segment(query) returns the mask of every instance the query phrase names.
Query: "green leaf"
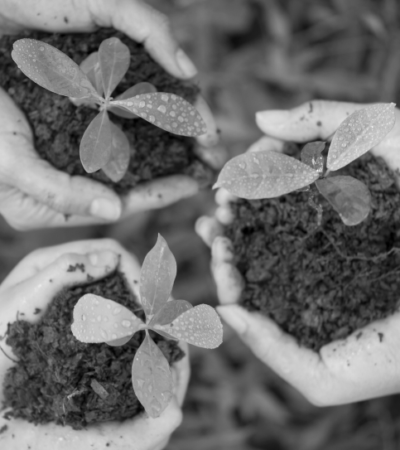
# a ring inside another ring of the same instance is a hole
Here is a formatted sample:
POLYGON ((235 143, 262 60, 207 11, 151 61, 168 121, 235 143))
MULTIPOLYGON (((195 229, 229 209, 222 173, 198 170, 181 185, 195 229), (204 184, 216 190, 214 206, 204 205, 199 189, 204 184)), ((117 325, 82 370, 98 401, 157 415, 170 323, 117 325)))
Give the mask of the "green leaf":
MULTIPOLYGON (((130 98, 141 94, 157 92, 156 88, 153 84, 146 82, 140 82, 126 90, 126 91, 116 97, 116 100, 121 100, 130 98)), ((125 118, 138 118, 139 116, 123 108, 116 106, 111 106, 108 110, 118 116, 125 118)))
POLYGON ((102 168, 107 164, 111 157, 112 141, 111 123, 105 110, 103 110, 94 118, 85 131, 80 144, 80 157, 83 167, 88 173, 92 173, 102 168))
POLYGON ((114 347, 125 345, 132 337, 132 335, 130 335, 122 338, 109 341, 106 341, 106 345, 107 344, 110 346, 116 346, 114 347))
POLYGON ((98 52, 93 52, 86 58, 81 62, 80 66, 81 70, 85 73, 92 84, 96 89, 96 90, 100 96, 103 96, 103 84, 99 61, 98 52))
POLYGON ((325 147, 325 142, 319 141, 315 141, 317 142, 312 142, 305 145, 301 151, 301 160, 302 162, 318 172, 321 173, 323 172, 324 160, 322 154, 325 147))
POLYGON ((218 347, 222 342, 223 328, 218 315, 214 309, 208 305, 202 304, 190 309, 179 316, 171 323, 167 325, 154 325, 153 329, 157 331, 161 330, 178 339, 197 346, 210 349, 218 347))
POLYGON ((13 44, 13 50, 11 56, 22 72, 36 83, 41 86, 52 92, 69 97, 81 98, 86 97, 100 98, 95 89, 85 74, 80 70, 79 66, 66 55, 52 46, 43 42, 31 39, 20 39, 13 44))
POLYGON ((261 152, 251 152, 240 155, 227 162, 220 173, 217 182, 214 187, 223 187, 232 194, 242 198, 251 199, 273 198, 288 193, 306 186, 310 184, 319 178, 319 173, 305 164, 295 159, 284 154, 270 151, 263 151, 261 152))
POLYGON ((143 94, 124 100, 115 100, 109 103, 114 106, 120 106, 137 115, 160 128, 175 134, 185 136, 199 136, 207 132, 206 126, 200 114, 192 105, 182 98, 170 93, 165 93, 157 92, 155 93, 143 94))
POLYGON ((390 132, 394 125, 395 121, 395 103, 388 104, 375 104, 356 111, 344 120, 337 130, 332 140, 328 154, 327 163, 328 169, 333 171, 338 170, 362 155, 375 146, 390 132))
POLYGON ((149 324, 149 328, 156 324, 161 325, 165 325, 170 323, 183 313, 192 308, 193 308, 192 304, 184 300, 170 300, 154 315, 149 324))
POLYGON ((106 99, 109 97, 126 73, 129 67, 130 61, 130 52, 127 46, 121 42, 118 38, 113 37, 103 41, 100 45, 98 55, 102 77, 104 94, 106 99))
POLYGON ((161 309, 168 300, 170 296, 177 271, 176 261, 165 240, 160 234, 154 247, 146 256, 142 265, 140 277, 140 296, 142 305, 148 320, 161 309))
POLYGON ((344 224, 348 226, 352 226, 357 225, 367 218, 371 207, 371 199, 369 191, 365 184, 358 180, 350 176, 336 176, 317 180, 316 185, 319 191, 339 214, 344 224))
POLYGON ((142 320, 135 316, 136 315, 119 303, 101 297, 93 294, 87 294, 80 298, 73 310, 73 323, 71 326, 72 334, 80 341, 86 343, 98 343, 112 341, 133 335, 137 331, 143 328, 144 324, 142 320))
POLYGON ((111 155, 109 161, 102 169, 104 172, 112 181, 117 182, 121 180, 125 174, 129 165, 130 155, 130 147, 129 142, 124 132, 117 126, 110 121, 111 137, 111 155))
POLYGON ((132 367, 132 382, 134 391, 138 399, 143 406, 150 417, 155 418, 159 417, 168 405, 172 397, 174 387, 172 374, 168 362, 161 351, 146 332, 145 338, 135 355, 134 361, 132 367))

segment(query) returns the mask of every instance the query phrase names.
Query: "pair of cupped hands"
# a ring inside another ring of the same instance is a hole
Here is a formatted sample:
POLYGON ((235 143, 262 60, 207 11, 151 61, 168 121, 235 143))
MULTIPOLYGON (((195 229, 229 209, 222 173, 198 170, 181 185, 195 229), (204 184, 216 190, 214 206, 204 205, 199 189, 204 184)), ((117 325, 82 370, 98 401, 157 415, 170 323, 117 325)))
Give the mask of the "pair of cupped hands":
MULTIPOLYGON (((362 337, 357 340, 354 335, 326 346, 318 353, 299 347, 293 338, 283 333, 271 320, 256 313, 249 313, 237 305, 243 284, 240 274, 233 265, 231 243, 221 235, 222 226, 231 220, 229 203, 236 200, 220 189, 216 196, 218 206, 214 217, 202 217, 197 224, 197 232, 212 249, 212 268, 221 304, 218 311, 257 356, 316 405, 331 405, 350 402, 398 392, 400 388, 400 358, 397 350, 400 343, 400 318, 398 314, 365 327, 362 337), (382 344, 375 338, 376 332, 382 332, 386 335, 382 344)), ((25 117, 8 96, 0 88, 0 212, 11 225, 18 229, 65 225, 65 214, 71 215, 68 225, 103 223, 146 209, 161 207, 198 192, 197 182, 185 176, 173 176, 160 179, 135 189, 123 200, 99 183, 80 177, 71 177, 41 160, 35 151, 31 131, 25 117)), ((60 32, 91 31, 100 26, 113 27, 144 44, 151 55, 171 74, 180 78, 191 78, 197 70, 173 40, 166 17, 139 0, 113 0, 70 2, 33 1, 27 6, 26 1, 0 0, 0 28, 3 33, 16 33, 26 28, 60 32)), ((42 316, 33 314, 36 308, 43 310, 60 289, 85 282, 88 274, 98 280, 117 268, 126 274, 134 293, 137 289, 131 280, 137 278, 140 270, 137 261, 113 240, 93 240, 66 244, 33 252, 16 267, 0 287, 0 338, 6 333, 7 324, 23 312, 25 320, 36 321, 42 316), (69 265, 85 264, 86 273, 65 271, 69 265)), ((7 424, 6 432, 0 433, 0 443, 6 443, 8 449, 68 449, 104 448, 112 440, 122 449, 153 450, 163 448, 174 429, 180 424, 182 417, 180 406, 185 393, 189 376, 189 363, 187 356, 173 368, 176 378, 176 397, 159 419, 142 418, 120 423, 110 422, 79 431, 50 424, 37 427, 24 421, 0 419, 0 430, 7 424)), ((284 141, 302 142, 329 138, 348 114, 363 106, 354 104, 314 101, 289 111, 265 111, 257 114, 257 123, 265 135, 248 151, 282 151, 284 141)), ((400 112, 396 110, 398 120, 394 128, 373 153, 384 158, 391 169, 400 168, 400 112)), ((6 371, 13 362, 4 355, 12 356, 11 350, 0 340, 0 386, 6 371)), ((214 135, 199 140, 201 145, 215 142, 214 135)))

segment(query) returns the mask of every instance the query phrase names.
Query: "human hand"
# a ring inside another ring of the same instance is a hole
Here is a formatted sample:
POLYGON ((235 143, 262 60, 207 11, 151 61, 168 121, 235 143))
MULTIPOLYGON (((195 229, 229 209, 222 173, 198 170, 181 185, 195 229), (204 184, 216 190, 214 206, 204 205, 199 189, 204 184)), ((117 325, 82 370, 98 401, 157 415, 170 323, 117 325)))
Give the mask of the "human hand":
MULTIPOLYGON (((126 279, 133 292, 138 293, 133 280, 139 278, 140 267, 136 259, 112 239, 80 241, 34 251, 20 262, 0 286, 0 351, 0 386, 2 386, 6 372, 14 363, 4 355, 13 356, 12 350, 1 340, 5 333, 9 322, 14 322, 18 312, 24 314, 24 320, 32 322, 39 320, 49 302, 62 288, 86 283, 88 274, 95 279, 100 279, 113 271, 119 263, 119 270, 128 275, 126 279), (85 274, 80 271, 67 272, 68 266, 78 264, 85 264, 85 274), (35 315, 35 308, 39 308, 42 312, 35 315)), ((106 448, 107 444, 118 450, 159 450, 166 445, 171 434, 181 423, 182 417, 180 406, 185 395, 190 373, 187 348, 182 346, 186 356, 172 367, 176 388, 175 397, 161 416, 157 419, 147 418, 143 415, 121 422, 106 422, 89 426, 83 430, 75 430, 68 426, 64 427, 51 423, 37 426, 20 419, 4 420, 4 409, 0 415, 0 447, 9 450, 64 450, 85 450, 91 448, 106 448)), ((2 402, 2 393, 0 389, 0 405, 2 402)))
POLYGON ((179 46, 172 35, 168 18, 141 0, 82 0, 77 2, 58 0, 0 0, 0 34, 14 34, 29 29, 63 33, 76 32, 91 32, 100 27, 112 27, 122 32, 135 41, 143 43, 149 54, 174 77, 186 79, 193 77, 198 72, 193 63, 179 46))
MULTIPOLYGON (((221 305, 218 310, 224 320, 235 330, 256 356, 297 389, 312 403, 319 406, 337 405, 400 392, 400 357, 397 350, 400 344, 400 311, 383 320, 376 321, 363 328, 361 336, 358 330, 345 339, 337 340, 325 346, 317 353, 298 345, 295 339, 281 330, 274 321, 257 313, 251 313, 237 305, 245 282, 233 262, 232 244, 226 237, 222 237, 222 225, 233 220, 229 204, 236 199, 221 188, 216 195, 217 209, 214 217, 201 217, 196 225, 197 231, 206 243, 212 247, 212 269, 221 305)), ((306 142, 319 139, 324 140, 329 138, 347 116, 365 105, 323 101, 311 101, 289 111, 264 111, 257 114, 257 124, 266 135, 250 147, 249 151, 283 151, 284 141, 306 142)), ((393 129, 379 145, 372 150, 373 155, 383 158, 392 170, 400 168, 400 111, 396 109, 396 123, 393 129)))

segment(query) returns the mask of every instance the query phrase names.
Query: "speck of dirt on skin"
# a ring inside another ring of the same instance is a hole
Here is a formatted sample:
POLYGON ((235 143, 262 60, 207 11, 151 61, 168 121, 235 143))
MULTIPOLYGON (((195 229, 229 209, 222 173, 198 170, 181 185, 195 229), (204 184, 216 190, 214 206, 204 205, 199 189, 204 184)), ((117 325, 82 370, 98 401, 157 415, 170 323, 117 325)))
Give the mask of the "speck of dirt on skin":
POLYGON ((17 132, 15 131, 13 131, 13 135, 17 135, 17 132))
POLYGON ((39 308, 35 308, 34 313, 34 315, 37 315, 43 310, 39 308))
POLYGON ((360 333, 357 333, 356 338, 358 340, 361 338, 362 334, 362 332, 358 332, 360 333))
POLYGON ((380 332, 378 332, 379 341, 382 343, 384 338, 384 334, 380 332))
POLYGON ((316 124, 319 128, 320 127, 322 126, 322 122, 321 121, 317 121, 316 124))
POLYGON ((64 21, 66 24, 69 23, 69 20, 67 16, 64 16, 64 21))
POLYGON ((66 222, 68 221, 71 216, 71 214, 64 214, 64 218, 66 222))
POLYGON ((4 433, 8 428, 8 427, 7 425, 3 425, 0 429, 0 434, 4 433))
POLYGON ((162 194, 158 194, 158 198, 161 199, 162 199, 162 194))
POLYGON ((311 114, 313 111, 313 105, 311 101, 309 104, 309 111, 307 111, 311 114))
POLYGON ((82 263, 77 263, 77 264, 73 266, 74 265, 69 265, 67 272, 74 272, 78 270, 79 270, 83 273, 85 273, 85 265, 82 263))
POLYGON ((53 279, 49 279, 49 283, 52 283, 53 281, 53 279))

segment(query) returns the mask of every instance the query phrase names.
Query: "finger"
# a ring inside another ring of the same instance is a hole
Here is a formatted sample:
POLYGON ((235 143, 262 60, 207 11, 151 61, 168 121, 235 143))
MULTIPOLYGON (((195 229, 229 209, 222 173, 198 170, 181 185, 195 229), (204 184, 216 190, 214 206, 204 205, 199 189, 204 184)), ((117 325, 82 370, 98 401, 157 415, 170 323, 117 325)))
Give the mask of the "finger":
POLYGON ((210 248, 215 238, 223 233, 221 224, 217 221, 215 217, 203 216, 196 220, 195 227, 196 232, 207 246, 210 248))
POLYGON ((306 142, 312 140, 329 138, 337 129, 342 121, 349 115, 355 111, 364 107, 365 105, 350 103, 318 100, 314 100, 303 104, 290 110, 267 110, 256 113, 256 120, 257 124, 262 131, 271 137, 285 141, 306 142))
POLYGON ((298 389, 314 404, 323 403, 325 392, 340 392, 340 387, 336 379, 332 377, 320 359, 318 354, 308 349, 299 346, 294 338, 282 332, 272 320, 257 313, 250 313, 237 305, 218 306, 218 311, 222 317, 238 334, 260 360, 266 364, 284 379, 298 389))
POLYGON ((225 262, 215 263, 213 262, 211 267, 213 276, 216 284, 217 294, 219 300, 222 305, 236 304, 240 299, 244 285, 243 279, 237 268, 229 262, 225 262))
POLYGON ((216 191, 215 198, 216 203, 220 206, 227 206, 232 202, 238 199, 237 198, 237 197, 230 193, 230 192, 223 188, 220 188, 216 191))
POLYGON ((176 202, 184 198, 194 196, 199 190, 198 183, 192 178, 182 175, 175 175, 154 180, 149 182, 143 183, 134 188, 124 199, 124 210, 123 217, 142 211, 160 208, 176 202))
POLYGON ((7 290, 7 295, 2 295, 2 315, 0 321, 0 328, 4 328, 9 320, 15 320, 17 312, 23 316, 24 320, 35 322, 41 317, 47 305, 57 293, 58 294, 63 288, 86 283, 90 280, 97 280, 102 278, 116 269, 119 259, 118 255, 114 252, 108 250, 102 251, 94 251, 84 255, 73 253, 68 253, 64 254, 53 261, 39 272, 15 285, 7 290))
POLYGON ((207 133, 204 134, 196 138, 197 142, 202 146, 208 148, 214 147, 218 144, 219 140, 219 133, 215 119, 213 114, 209 106, 202 95, 198 94, 194 107, 198 110, 206 125, 207 133))
POLYGON ((399 391, 400 387, 399 373, 400 361, 397 350, 400 343, 400 313, 397 312, 385 319, 376 321, 353 333, 345 339, 332 342, 321 349, 321 357, 329 371, 342 381, 343 388, 340 394, 331 399, 331 403, 339 404, 351 401, 358 401, 391 394, 399 391))
POLYGON ((234 258, 233 245, 231 240, 224 236, 217 236, 214 240, 212 244, 211 251, 213 264, 217 265, 218 264, 228 262, 232 262, 234 258))
POLYGON ((247 151, 247 152, 251 152, 270 151, 282 152, 284 148, 284 143, 281 139, 277 139, 270 136, 263 136, 257 141, 251 145, 247 151))
POLYGON ((197 74, 197 70, 193 63, 181 48, 180 49, 172 35, 168 18, 166 16, 140 0, 104 0, 97 2, 92 1, 88 3, 93 19, 98 25, 107 27, 111 26, 121 31, 137 42, 143 43, 150 55, 157 61, 170 73, 174 76, 180 78, 191 78, 197 74))
POLYGON ((234 216, 232 211, 229 205, 224 205, 226 206, 220 206, 216 209, 215 214, 216 219, 223 225, 228 225, 232 223, 234 219, 234 216))
POLYGON ((22 157, 16 155, 10 165, 11 172, 7 184, 13 185, 28 196, 60 213, 94 217, 103 221, 116 221, 121 215, 121 203, 118 196, 104 185, 80 176, 71 176, 65 172, 56 170, 47 162, 37 157, 32 148, 32 156, 28 153, 22 157))
POLYGON ((85 240, 70 242, 64 244, 42 248, 32 252, 19 262, 3 282, 0 287, 0 293, 13 286, 37 274, 58 258, 62 257, 65 253, 74 253, 82 255, 98 251, 111 251, 118 255, 120 262, 120 266, 127 274, 131 274, 127 279, 135 286, 134 279, 140 271, 140 267, 136 259, 128 252, 116 241, 112 239, 93 239, 91 240, 85 240))

